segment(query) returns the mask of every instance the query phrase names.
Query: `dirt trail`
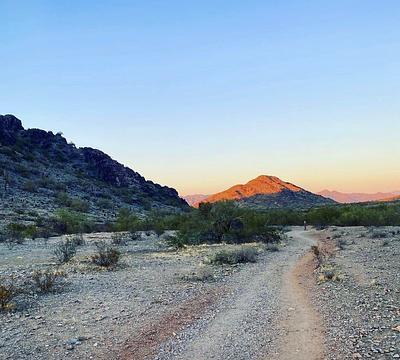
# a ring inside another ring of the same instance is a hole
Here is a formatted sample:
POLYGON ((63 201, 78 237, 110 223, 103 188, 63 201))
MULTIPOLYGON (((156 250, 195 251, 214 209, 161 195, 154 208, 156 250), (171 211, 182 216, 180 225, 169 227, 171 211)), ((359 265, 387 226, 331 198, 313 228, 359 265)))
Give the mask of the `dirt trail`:
MULTIPOLYGON (((323 335, 320 317, 315 311, 310 304, 308 292, 313 290, 314 283, 313 274, 315 267, 315 260, 313 255, 309 250, 284 276, 282 291, 282 298, 284 306, 286 309, 286 315, 280 325, 286 334, 281 340, 278 352, 273 359, 286 360, 296 359, 301 360, 316 360, 323 359, 324 352, 323 335)), ((313 242, 308 234, 297 230, 291 233, 292 236, 306 243, 309 242, 311 246, 313 242)))
POLYGON ((318 317, 308 302, 307 292, 312 281, 313 258, 309 250, 315 241, 306 233, 296 229, 288 234, 293 237, 288 241, 288 247, 277 253, 270 253, 262 256, 256 264, 247 265, 225 284, 233 291, 218 303, 211 317, 201 319, 182 334, 179 341, 170 341, 166 347, 162 348, 156 359, 160 360, 179 359, 183 360, 190 359, 235 359, 298 359, 317 360, 323 358, 323 341, 318 317))

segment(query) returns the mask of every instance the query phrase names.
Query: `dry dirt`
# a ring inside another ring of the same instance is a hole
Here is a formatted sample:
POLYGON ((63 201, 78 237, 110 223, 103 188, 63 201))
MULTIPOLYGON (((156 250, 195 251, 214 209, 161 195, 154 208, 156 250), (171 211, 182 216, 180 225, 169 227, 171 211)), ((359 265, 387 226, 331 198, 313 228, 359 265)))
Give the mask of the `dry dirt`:
MULTIPOLYGON (((257 244, 247 245, 259 249, 258 262, 233 266, 213 266, 207 264, 207 258, 219 249, 235 246, 225 245, 192 247, 180 252, 173 251, 167 247, 163 239, 151 234, 142 234, 141 239, 129 242, 119 248, 123 254, 120 267, 112 271, 99 270, 87 260, 95 250, 94 243, 100 239, 110 241, 112 235, 103 233, 86 235, 86 245, 82 246, 72 263, 60 267, 68 276, 64 289, 46 295, 28 294, 16 299, 17 307, 14 311, 0 313, 0 359, 199 359, 364 359, 394 359, 400 356, 399 336, 400 324, 400 278, 400 228, 369 229, 361 228, 349 228, 303 231, 299 228, 292 229, 278 252, 267 251, 257 244), (310 247, 318 243, 322 254, 320 268, 310 247)), ((10 249, 0 243, 0 276, 14 275, 20 278, 29 278, 29 274, 36 269, 57 268, 51 251, 60 238, 52 238, 47 244, 41 241, 31 242, 10 249)))

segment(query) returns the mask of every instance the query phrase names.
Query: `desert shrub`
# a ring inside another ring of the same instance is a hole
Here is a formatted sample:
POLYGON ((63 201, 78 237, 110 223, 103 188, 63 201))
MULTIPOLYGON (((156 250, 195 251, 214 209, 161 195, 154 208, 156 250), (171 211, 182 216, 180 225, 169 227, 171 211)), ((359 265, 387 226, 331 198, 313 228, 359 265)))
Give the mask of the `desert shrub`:
POLYGON ((24 177, 28 177, 30 174, 30 173, 29 169, 25 166, 21 164, 16 164, 15 166, 15 170, 20 176, 24 177))
POLYGON ((63 191, 56 193, 56 203, 59 205, 69 207, 70 203, 71 203, 71 199, 67 193, 63 191))
POLYGON ((323 273, 324 278, 327 280, 332 280, 334 278, 335 274, 333 270, 324 270, 323 273))
POLYGON ((29 180, 25 182, 22 187, 22 190, 33 193, 37 192, 38 188, 37 184, 33 181, 29 180))
POLYGON ((342 280, 342 276, 334 269, 334 267, 328 265, 320 269, 319 275, 318 277, 319 281, 323 282, 328 281, 340 281, 342 280))
POLYGON ((24 233, 26 237, 31 238, 29 239, 35 240, 37 238, 38 234, 38 230, 36 226, 34 225, 28 225, 30 226, 26 226, 24 233))
POLYGON ((7 243, 9 247, 11 247, 17 244, 20 245, 24 243, 25 237, 26 226, 22 224, 18 223, 11 223, 6 226, 6 243, 7 243))
POLYGON ((191 271, 187 273, 182 276, 182 279, 188 281, 197 281, 204 282, 213 281, 214 279, 214 273, 212 269, 210 267, 206 266, 200 266, 200 267, 195 270, 196 271, 191 271))
POLYGON ((43 226, 43 227, 38 228, 37 233, 37 237, 45 240, 45 242, 47 242, 51 235, 51 230, 47 227, 43 226))
POLYGON ((68 239, 68 240, 58 243, 53 251, 53 253, 59 263, 65 263, 71 260, 75 255, 77 251, 77 247, 75 243, 71 240, 68 239))
POLYGON ((11 278, 0 278, 0 311, 11 309, 13 306, 12 302, 19 292, 19 290, 17 286, 13 277, 9 277, 11 278))
POLYGON ((92 222, 89 221, 83 214, 72 211, 65 209, 60 209, 56 211, 55 215, 50 221, 54 230, 58 234, 63 234, 82 233, 91 232, 95 227, 92 222))
POLYGON ((222 250, 215 253, 211 259, 211 263, 220 265, 225 264, 233 265, 234 264, 252 262, 256 262, 257 258, 257 250, 253 248, 249 248, 241 247, 243 248, 232 250, 222 250))
POLYGON ((112 244, 118 246, 125 246, 127 243, 127 238, 125 234, 123 233, 113 233, 112 236, 112 244))
POLYGON ((129 235, 131 240, 134 241, 140 240, 141 238, 141 234, 139 232, 135 231, 130 231, 130 235, 129 235))
POLYGON ((97 206, 103 209, 111 209, 113 208, 113 204, 111 200, 102 198, 97 201, 97 206))
POLYGON ((265 249, 266 251, 273 252, 278 252, 280 249, 278 245, 276 244, 268 243, 267 245, 266 243, 265 249))
POLYGON ((72 210, 80 212, 88 212, 88 211, 90 207, 89 203, 87 201, 79 199, 71 199, 69 206, 72 210))
POLYGON ((48 270, 37 270, 32 273, 31 276, 33 282, 35 286, 39 291, 43 293, 47 293, 53 291, 57 287, 63 286, 63 281, 67 275, 63 271, 48 270))
POLYGON ((179 234, 175 234, 177 235, 168 235, 165 239, 166 243, 170 246, 177 250, 181 249, 185 247, 185 239, 179 234))
POLYGON ((60 184, 55 181, 55 180, 48 176, 41 176, 37 182, 38 186, 42 188, 45 188, 53 190, 57 190, 61 192, 64 192, 66 187, 65 186, 57 185, 60 184))
POLYGON ((390 243, 388 239, 384 239, 381 244, 384 248, 385 247, 389 245, 390 243))
POLYGON ((388 234, 386 231, 382 230, 373 230, 371 234, 371 238, 376 239, 385 238, 389 235, 388 234))
POLYGON ((120 252, 116 249, 109 245, 103 242, 100 242, 96 244, 97 249, 97 253, 93 255, 92 255, 91 259, 93 263, 99 266, 104 267, 111 267, 115 266, 118 262, 120 258, 120 252))
POLYGON ((113 227, 115 232, 116 231, 118 232, 123 231, 136 231, 140 222, 139 218, 128 209, 127 208, 123 208, 119 210, 116 221, 115 222, 113 227))
POLYGON ((72 242, 76 247, 85 245, 85 241, 83 237, 83 234, 78 234, 74 236, 71 239, 72 242))
POLYGON ((264 228, 257 230, 255 235, 253 235, 254 240, 265 243, 277 243, 281 241, 283 236, 282 231, 278 229, 271 227, 264 227, 264 228))

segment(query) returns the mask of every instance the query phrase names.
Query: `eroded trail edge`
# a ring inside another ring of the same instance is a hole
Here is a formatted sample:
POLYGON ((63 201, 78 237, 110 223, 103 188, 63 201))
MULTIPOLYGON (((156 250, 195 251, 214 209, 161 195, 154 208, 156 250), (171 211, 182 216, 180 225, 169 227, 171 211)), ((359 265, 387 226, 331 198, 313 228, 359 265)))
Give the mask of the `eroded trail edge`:
MULTIPOLYGON (((316 260, 314 255, 311 250, 303 255, 299 260, 283 277, 282 295, 283 307, 283 318, 280 325, 281 331, 283 335, 278 346, 278 352, 272 359, 287 360, 293 359, 316 360, 324 359, 324 345, 323 328, 320 316, 311 304, 310 297, 311 292, 315 290, 315 282, 314 271, 316 267, 316 260)), ((314 241, 307 232, 293 231, 290 235, 300 240, 312 244, 314 241)))

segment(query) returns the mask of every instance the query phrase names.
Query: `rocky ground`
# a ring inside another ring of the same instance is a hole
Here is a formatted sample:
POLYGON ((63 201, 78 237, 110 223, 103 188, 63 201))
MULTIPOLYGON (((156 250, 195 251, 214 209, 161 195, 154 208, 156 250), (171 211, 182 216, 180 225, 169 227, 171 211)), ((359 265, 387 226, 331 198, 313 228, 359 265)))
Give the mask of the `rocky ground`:
POLYGON ((324 326, 326 330, 326 342, 328 351, 325 359, 393 359, 400 358, 400 228, 370 228, 359 227, 355 228, 331 228, 320 233, 319 237, 322 243, 334 244, 336 248, 333 255, 324 261, 323 267, 327 271, 339 276, 339 281, 318 281, 317 291, 312 293, 315 305, 322 315, 324 326))
MULTIPOLYGON (((99 240, 111 241, 111 234, 102 233, 85 235, 86 245, 80 246, 77 255, 69 264, 59 267, 68 275, 63 286, 54 293, 44 294, 28 293, 16 299, 17 308, 12 311, 0 313, 0 359, 250 359, 350 359, 354 358, 391 359, 400 356, 400 293, 400 228, 367 229, 363 228, 330 228, 328 230, 303 232, 298 228, 290 233, 278 252, 267 251, 260 245, 250 244, 259 250, 258 262, 231 266, 209 265, 207 260, 219 249, 235 246, 227 245, 193 247, 179 252, 169 249, 164 240, 151 233, 142 233, 140 238, 119 247, 123 255, 119 266, 113 270, 102 270, 90 263, 90 257, 96 250, 94 243, 99 240), (316 261, 309 249, 318 242, 325 255, 321 260, 321 267, 315 271, 316 261)), ((0 277, 15 275, 19 280, 28 279, 31 272, 37 269, 52 269, 57 267, 52 251, 61 238, 51 238, 48 243, 42 241, 28 242, 10 249, 0 243, 0 277)))

